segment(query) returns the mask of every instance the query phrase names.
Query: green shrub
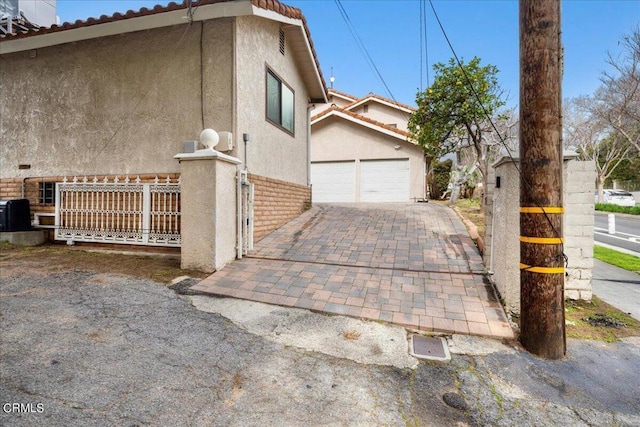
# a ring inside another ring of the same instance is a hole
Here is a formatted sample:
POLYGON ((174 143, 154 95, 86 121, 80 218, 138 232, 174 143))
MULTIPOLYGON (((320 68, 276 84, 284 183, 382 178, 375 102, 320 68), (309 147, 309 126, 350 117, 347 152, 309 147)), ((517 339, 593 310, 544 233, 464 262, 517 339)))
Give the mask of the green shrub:
POLYGON ((433 166, 434 182, 431 188, 430 194, 430 198, 435 199, 439 199, 447 189, 448 184, 450 179, 450 175, 453 163, 449 158, 443 162, 435 161, 433 166))
POLYGON ((617 213, 623 213, 635 215, 640 215, 640 206, 637 205, 633 207, 620 206, 612 204, 606 204, 596 203, 595 210, 600 211, 610 212, 617 213))

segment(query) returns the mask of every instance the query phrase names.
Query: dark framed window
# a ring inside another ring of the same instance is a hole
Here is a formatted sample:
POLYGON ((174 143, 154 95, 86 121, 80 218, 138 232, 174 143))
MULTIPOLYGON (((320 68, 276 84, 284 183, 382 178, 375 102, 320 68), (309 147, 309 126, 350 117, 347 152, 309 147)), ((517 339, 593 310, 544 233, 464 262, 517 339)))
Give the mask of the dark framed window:
POLYGON ((42 205, 51 205, 55 204, 55 182, 40 182, 39 203, 42 205))
POLYGON ((295 93, 280 77, 271 70, 267 68, 266 83, 266 119, 273 124, 294 135, 295 113, 295 93))

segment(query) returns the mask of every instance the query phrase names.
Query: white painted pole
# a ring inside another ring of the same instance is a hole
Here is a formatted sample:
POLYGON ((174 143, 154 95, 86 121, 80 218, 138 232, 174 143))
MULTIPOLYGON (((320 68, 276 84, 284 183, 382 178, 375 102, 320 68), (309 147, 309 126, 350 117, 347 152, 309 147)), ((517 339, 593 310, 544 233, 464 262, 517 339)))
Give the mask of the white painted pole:
POLYGON ((608 233, 611 234, 615 234, 615 215, 616 214, 610 213, 608 215, 608 233))

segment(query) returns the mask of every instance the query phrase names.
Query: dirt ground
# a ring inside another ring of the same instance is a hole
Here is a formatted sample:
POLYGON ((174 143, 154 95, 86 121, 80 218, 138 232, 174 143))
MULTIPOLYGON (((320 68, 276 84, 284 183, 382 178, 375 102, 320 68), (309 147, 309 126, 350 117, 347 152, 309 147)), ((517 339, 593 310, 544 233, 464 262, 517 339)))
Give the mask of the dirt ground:
POLYGON ((179 254, 161 253, 151 254, 142 252, 138 254, 124 253, 116 251, 98 250, 94 248, 83 246, 68 247, 63 245, 49 244, 33 247, 23 247, 12 245, 2 242, 0 246, 0 277, 6 277, 18 275, 27 271, 31 273, 35 270, 45 275, 59 272, 78 271, 93 271, 101 273, 115 273, 140 278, 150 279, 163 283, 168 283, 174 278, 185 275, 196 278, 206 278, 208 274, 197 271, 180 269, 179 254))

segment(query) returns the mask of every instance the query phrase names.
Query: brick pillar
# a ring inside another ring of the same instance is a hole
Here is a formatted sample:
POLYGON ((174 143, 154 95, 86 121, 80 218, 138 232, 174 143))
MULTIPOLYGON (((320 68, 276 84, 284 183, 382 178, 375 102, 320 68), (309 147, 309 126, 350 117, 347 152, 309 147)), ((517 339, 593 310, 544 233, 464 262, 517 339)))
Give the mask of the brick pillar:
POLYGON ((181 162, 181 268, 212 272, 220 269, 227 263, 235 259, 237 238, 236 225, 237 216, 236 195, 236 177, 237 165, 241 164, 241 160, 208 148, 191 153, 182 153, 173 157, 181 162))

